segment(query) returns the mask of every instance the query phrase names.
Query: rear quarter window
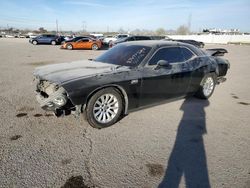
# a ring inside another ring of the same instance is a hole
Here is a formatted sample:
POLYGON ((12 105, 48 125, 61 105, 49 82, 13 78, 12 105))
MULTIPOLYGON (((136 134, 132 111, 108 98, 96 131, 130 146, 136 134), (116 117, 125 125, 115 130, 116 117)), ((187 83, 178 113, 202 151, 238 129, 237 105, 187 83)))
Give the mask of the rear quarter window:
POLYGON ((195 56, 194 53, 189 50, 190 49, 184 48, 182 47, 181 49, 184 61, 186 61, 194 57, 195 56))

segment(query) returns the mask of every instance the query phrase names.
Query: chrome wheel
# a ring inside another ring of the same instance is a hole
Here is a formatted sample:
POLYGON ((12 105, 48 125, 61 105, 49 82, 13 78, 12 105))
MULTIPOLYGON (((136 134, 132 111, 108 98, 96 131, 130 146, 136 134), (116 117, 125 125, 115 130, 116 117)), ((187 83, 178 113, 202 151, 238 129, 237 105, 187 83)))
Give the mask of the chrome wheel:
POLYGON ((52 45, 56 45, 56 42, 54 41, 51 42, 52 45))
POLYGON ((98 50, 98 46, 95 44, 92 45, 92 50, 98 50))
POLYGON ((95 120, 100 123, 108 123, 113 120, 116 116, 118 112, 119 107, 119 103, 118 100, 115 95, 111 94, 104 94, 98 98, 94 104, 93 113, 95 120))
POLYGON ((209 96, 213 91, 214 87, 214 81, 212 77, 207 77, 205 81, 204 82, 203 88, 203 92, 205 96, 209 96))
POLYGON ((33 41, 32 43, 33 45, 37 45, 38 42, 37 41, 33 41))

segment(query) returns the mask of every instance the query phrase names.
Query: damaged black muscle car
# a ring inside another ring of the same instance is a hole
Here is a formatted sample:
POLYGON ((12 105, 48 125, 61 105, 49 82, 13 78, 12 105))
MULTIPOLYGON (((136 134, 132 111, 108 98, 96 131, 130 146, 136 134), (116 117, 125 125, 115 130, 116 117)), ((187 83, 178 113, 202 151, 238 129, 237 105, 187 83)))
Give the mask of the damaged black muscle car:
POLYGON ((96 128, 103 128, 114 124, 131 111, 163 102, 184 97, 188 95, 194 95, 199 98, 203 99, 207 99, 213 94, 216 84, 225 81, 225 77, 230 66, 229 62, 221 57, 228 52, 224 49, 217 49, 203 50, 191 45, 179 42, 157 41, 137 41, 124 43, 118 45, 104 53, 95 59, 78 61, 70 63, 65 63, 49 65, 37 68, 34 73, 37 84, 36 89, 37 99, 41 107, 45 110, 54 111, 56 116, 60 116, 72 114, 78 116, 83 113, 90 125, 96 128))

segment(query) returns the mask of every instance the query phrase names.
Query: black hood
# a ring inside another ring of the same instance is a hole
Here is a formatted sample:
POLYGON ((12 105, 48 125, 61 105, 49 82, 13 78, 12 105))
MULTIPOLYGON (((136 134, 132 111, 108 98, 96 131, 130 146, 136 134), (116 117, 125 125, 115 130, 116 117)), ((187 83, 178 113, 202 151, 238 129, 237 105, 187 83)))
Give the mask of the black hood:
MULTIPOLYGON (((118 70, 116 69, 117 65, 115 65, 104 63, 87 60, 83 60, 81 61, 77 61, 69 63, 65 63, 55 64, 39 67, 35 69, 34 73, 35 77, 36 77, 41 80, 47 80, 55 83, 60 84, 73 80, 86 77, 95 76, 99 74, 103 74, 112 73, 118 70)), ((123 70, 119 68, 119 71, 123 70)), ((124 68, 127 70, 126 66, 124 68)))

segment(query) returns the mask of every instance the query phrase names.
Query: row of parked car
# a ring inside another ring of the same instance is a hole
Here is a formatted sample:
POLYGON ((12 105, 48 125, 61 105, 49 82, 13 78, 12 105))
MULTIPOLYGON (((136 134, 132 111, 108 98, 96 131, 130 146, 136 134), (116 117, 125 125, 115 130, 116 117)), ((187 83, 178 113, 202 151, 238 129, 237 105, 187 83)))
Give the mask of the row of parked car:
POLYGON ((205 43, 192 40, 176 40, 169 38, 165 37, 153 36, 136 36, 125 34, 119 34, 114 36, 100 37, 90 36, 92 35, 82 36, 72 37, 72 38, 61 36, 49 34, 43 34, 31 39, 30 37, 29 42, 35 45, 42 44, 61 45, 61 49, 66 49, 70 50, 77 49, 87 49, 98 50, 105 46, 107 46, 110 48, 118 44, 130 41, 161 40, 174 41, 188 43, 200 48, 204 48, 204 44, 205 43))
POLYGON ((206 45, 202 42, 197 41, 193 40, 180 40, 172 39, 168 37, 162 37, 164 38, 157 36, 129 36, 124 38, 123 38, 113 41, 109 42, 109 46, 110 48, 120 43, 131 41, 148 40, 157 40, 174 41, 181 42, 191 44, 197 47, 202 48, 206 45))

